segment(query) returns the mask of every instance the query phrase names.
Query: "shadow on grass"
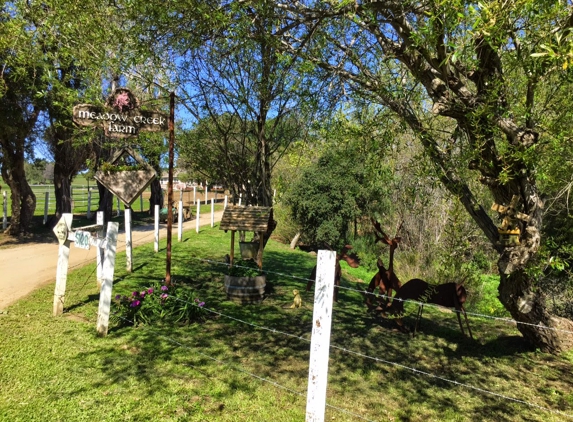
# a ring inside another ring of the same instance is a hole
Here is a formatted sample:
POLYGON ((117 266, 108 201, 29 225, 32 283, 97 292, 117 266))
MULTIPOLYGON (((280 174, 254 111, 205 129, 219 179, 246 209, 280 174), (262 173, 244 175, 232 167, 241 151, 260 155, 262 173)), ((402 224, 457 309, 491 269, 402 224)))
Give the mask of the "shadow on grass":
MULTIPOLYGON (((561 359, 534 353, 512 327, 502 327, 488 332, 488 322, 469 320, 477 340, 462 336, 455 314, 426 310, 420 330, 415 337, 398 332, 393 320, 380 320, 367 313, 361 293, 341 289, 339 302, 334 305, 332 328, 329 380, 329 401, 375 420, 386 420, 388 413, 398 420, 451 420, 546 421, 547 413, 487 393, 507 395, 528 401, 531 396, 539 406, 551 408, 557 405, 543 395, 532 381, 548 386, 557 381, 560 386, 573 384, 571 365, 561 359)), ((223 289, 223 277, 227 269, 223 262, 228 238, 211 230, 212 239, 206 242, 204 235, 172 248, 173 279, 187 282, 213 312, 204 323, 182 326, 117 327, 109 330, 109 341, 102 340, 100 349, 77 353, 77 362, 94 362, 104 375, 94 386, 126 384, 137 378, 149 395, 176 382, 183 382, 193 394, 210 395, 219 403, 225 403, 241 393, 253 394, 270 386, 248 376, 254 374, 304 394, 306 390, 312 321, 312 292, 304 294, 302 309, 290 309, 293 288, 303 292, 307 282, 293 277, 307 278, 315 262, 314 258, 271 243, 265 250, 264 264, 270 289, 265 299, 259 304, 239 305, 227 299, 223 289)), ((165 258, 163 254, 155 254, 149 246, 135 249, 141 262, 134 273, 128 275, 119 270, 114 288, 118 294, 144 288, 165 276, 165 258)), ((78 309, 97 298, 92 295, 73 308, 78 309)), ((559 402, 560 410, 571 411, 571 402, 559 402)), ((407 325, 413 326, 414 318, 410 314, 404 318, 407 325)))

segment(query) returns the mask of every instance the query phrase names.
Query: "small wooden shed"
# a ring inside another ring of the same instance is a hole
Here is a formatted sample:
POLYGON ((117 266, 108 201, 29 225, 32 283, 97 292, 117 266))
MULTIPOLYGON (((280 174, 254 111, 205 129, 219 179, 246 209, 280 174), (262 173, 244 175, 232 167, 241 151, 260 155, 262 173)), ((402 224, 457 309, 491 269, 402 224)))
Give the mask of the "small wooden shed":
POLYGON ((272 207, 246 206, 240 206, 228 205, 223 214, 220 224, 220 229, 226 232, 230 229, 231 233, 230 265, 233 265, 234 256, 235 234, 236 231, 245 231, 257 233, 259 238, 258 248, 256 259, 258 265, 262 270, 262 258, 264 246, 264 241, 265 235, 269 229, 269 225, 273 229, 274 220, 273 219, 272 207))

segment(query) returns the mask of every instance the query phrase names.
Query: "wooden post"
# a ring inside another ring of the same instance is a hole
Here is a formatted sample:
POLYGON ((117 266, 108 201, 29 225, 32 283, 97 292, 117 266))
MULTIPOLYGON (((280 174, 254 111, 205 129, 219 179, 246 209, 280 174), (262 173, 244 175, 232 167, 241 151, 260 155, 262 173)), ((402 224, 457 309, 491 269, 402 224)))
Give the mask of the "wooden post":
POLYGON ((231 238, 230 257, 230 267, 232 267, 234 259, 234 255, 235 237, 235 230, 232 230, 231 233, 231 238))
POLYGON ((159 218, 160 218, 159 214, 160 212, 159 205, 156 204, 154 207, 154 216, 155 214, 154 221, 154 251, 157 253, 159 249, 159 218))
POLYGON ((200 206, 201 202, 200 198, 197 202, 196 222, 196 232, 199 233, 200 221, 200 206))
POLYGON ((5 191, 3 191, 3 229, 5 230, 7 227, 7 192, 5 191))
POLYGON ((167 201, 167 209, 168 213, 167 218, 167 228, 166 251, 166 269, 165 284, 170 287, 171 284, 171 266, 172 244, 172 229, 173 213, 172 209, 173 201, 173 178, 174 156, 174 143, 175 139, 174 134, 174 119, 175 97, 175 93, 171 91, 170 96, 169 127, 169 143, 168 154, 169 158, 168 167, 168 178, 167 201))
POLYGON ((314 299, 313 318, 308 381, 306 413, 306 422, 323 422, 325 413, 330 337, 332 317, 333 294, 336 259, 336 251, 319 250, 317 260, 317 273, 314 299))
POLYGON ((213 197, 211 200, 211 227, 214 227, 214 204, 215 200, 213 197))
POLYGON ((107 240, 105 250, 105 256, 103 274, 103 283, 100 293, 100 297, 98 311, 97 327, 96 327, 98 335, 106 337, 108 329, 110 309, 111 305, 112 290, 115 262, 118 230, 118 223, 114 222, 108 222, 106 237, 107 240))
MULTIPOLYGON (((98 247, 96 250, 96 256, 97 278, 97 285, 99 291, 103 283, 103 265, 105 257, 105 249, 98 247)), ((105 232, 104 221, 104 211, 98 211, 96 215, 96 224, 102 227, 98 232, 98 239, 104 239, 105 232)))
POLYGON ((262 269, 262 260, 264 245, 264 232, 259 232, 259 239, 260 237, 259 247, 257 255, 257 258, 259 269, 263 270, 262 269))
POLYGON ((125 231, 126 253, 126 272, 131 273, 133 269, 133 262, 132 233, 132 227, 131 208, 126 206, 125 211, 125 231))
POLYGON ((56 278, 56 282, 54 294, 53 309, 53 316, 58 316, 62 314, 64 306, 66 286, 67 275, 69 263, 70 246, 71 242, 68 239, 68 234, 71 230, 72 224, 73 214, 69 213, 64 213, 59 221, 53 230, 57 237, 60 244, 58 254, 58 260, 56 278))
POLYGON ((183 202, 181 198, 178 205, 178 241, 180 242, 182 241, 183 223, 184 216, 183 209, 183 202))
POLYGON ((49 192, 47 191, 45 192, 44 205, 44 213, 43 224, 46 224, 48 219, 49 203, 49 192))
POLYGON ((91 218, 91 206, 92 192, 92 188, 88 188, 88 192, 87 207, 87 214, 86 216, 88 220, 91 218))
POLYGON ((228 195, 225 195, 224 198, 224 209, 228 208, 227 207, 228 201, 228 195))

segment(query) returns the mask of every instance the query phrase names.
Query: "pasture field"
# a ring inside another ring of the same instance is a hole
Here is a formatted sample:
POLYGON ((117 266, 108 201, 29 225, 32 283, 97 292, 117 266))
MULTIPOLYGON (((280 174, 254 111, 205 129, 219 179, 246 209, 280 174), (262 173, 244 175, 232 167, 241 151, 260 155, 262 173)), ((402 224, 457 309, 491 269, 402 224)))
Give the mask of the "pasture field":
MULTIPOLYGON (((76 177, 72 186, 73 210, 74 214, 87 214, 89 192, 91 189, 91 203, 90 207, 92 214, 97 208, 99 197, 99 193, 95 182, 88 183, 84 178, 76 177)), ((36 196, 36 202, 35 216, 44 216, 46 200, 46 193, 48 193, 48 216, 55 214, 55 197, 53 185, 31 185, 33 191, 36 196)), ((136 211, 149 211, 149 206, 150 188, 147 188, 142 194, 132 205, 132 209, 136 211)), ((185 190, 182 195, 182 199, 185 205, 194 203, 192 190, 185 190)), ((11 214, 11 202, 10 191, 4 186, 0 195, 6 190, 7 206, 7 217, 10 218, 11 214)), ((215 198, 216 202, 222 202, 224 197, 224 193, 220 192, 208 192, 207 199, 215 198)), ((113 212, 117 212, 118 207, 121 212, 125 209, 124 204, 114 199, 113 204, 113 212)), ((203 189, 198 189, 196 193, 196 198, 204 202, 205 196, 203 189)), ((174 191, 174 200, 179 202, 180 196, 180 191, 174 191)), ((0 218, 3 217, 2 206, 0 202, 0 218)))
MULTIPOLYGON (((53 285, 42 289, 0 313, 0 420, 5 421, 264 421, 283 422, 304 421, 312 315, 312 292, 304 292, 307 277, 316 261, 312 256, 270 240, 264 252, 264 262, 270 291, 262 303, 242 306, 226 299, 223 289, 224 256, 229 250, 230 235, 214 227, 185 233, 183 241, 172 244, 172 276, 177 282, 191 285, 207 310, 207 321, 190 325, 114 327, 104 339, 95 335, 98 300, 94 262, 69 273, 64 317, 52 318, 53 285), (303 292, 303 308, 290 310, 294 288, 303 292)), ((557 357, 528 348, 513 324, 505 320, 469 315, 475 341, 461 335, 454 313, 426 305, 420 331, 415 337, 397 331, 393 320, 378 319, 366 311, 360 291, 365 289, 344 263, 342 289, 333 312, 326 418, 330 421, 545 421, 561 421, 573 419, 573 353, 557 357)), ((157 254, 149 244, 134 249, 134 272, 125 273, 125 254, 117 254, 113 294, 129 294, 161 280, 165 274, 165 241, 157 254)), ((417 308, 409 303, 405 322, 411 326, 417 308)))

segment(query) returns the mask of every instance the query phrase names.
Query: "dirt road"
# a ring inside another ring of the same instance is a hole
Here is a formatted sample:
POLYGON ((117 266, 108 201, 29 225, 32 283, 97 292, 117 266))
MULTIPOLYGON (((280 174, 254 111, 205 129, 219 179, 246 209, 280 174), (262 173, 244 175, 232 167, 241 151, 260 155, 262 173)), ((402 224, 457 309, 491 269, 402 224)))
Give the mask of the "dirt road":
MULTIPOLYGON (((55 283, 58 255, 58 243, 35 243, 13 248, 0 250, 0 310, 4 309, 11 304, 26 296, 38 288, 51 283, 55 283)), ((69 259, 69 270, 74 269, 95 261, 96 249, 84 250, 72 246, 69 259)), ((134 246, 153 242, 153 225, 135 226, 132 231, 132 242, 134 246)), ((118 237, 117 252, 125 250, 125 232, 120 232, 118 237)), ((183 231, 195 230, 197 220, 193 219, 183 223, 183 231)), ((211 225, 211 213, 200 215, 200 226, 211 225)), ((160 239, 167 236, 166 224, 160 224, 160 239)), ((177 241, 178 226, 174 223, 172 232, 173 242, 177 241)), ((214 213, 214 222, 220 222, 223 211, 214 213)))

